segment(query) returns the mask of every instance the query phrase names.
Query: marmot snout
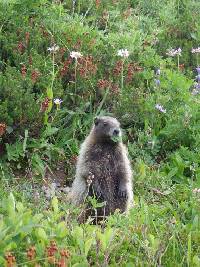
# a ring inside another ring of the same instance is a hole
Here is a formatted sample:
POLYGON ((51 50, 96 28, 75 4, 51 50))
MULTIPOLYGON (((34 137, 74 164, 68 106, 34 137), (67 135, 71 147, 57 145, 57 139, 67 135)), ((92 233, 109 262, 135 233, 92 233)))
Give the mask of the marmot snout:
POLYGON ((122 135, 119 121, 112 117, 104 116, 96 119, 90 133, 86 138, 81 147, 76 168, 76 176, 72 186, 71 198, 74 204, 82 204, 87 196, 96 196, 100 202, 106 202, 105 206, 97 209, 97 216, 100 217, 115 213, 114 212, 117 208, 122 212, 127 212, 133 201, 132 176, 132 172, 126 149, 121 140, 121 135, 122 135))

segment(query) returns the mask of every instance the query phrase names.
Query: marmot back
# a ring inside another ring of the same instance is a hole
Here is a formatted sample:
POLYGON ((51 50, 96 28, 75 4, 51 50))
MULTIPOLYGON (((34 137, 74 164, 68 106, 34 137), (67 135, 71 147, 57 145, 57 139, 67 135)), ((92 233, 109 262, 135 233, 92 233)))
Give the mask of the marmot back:
MULTIPOLYGON (((117 119, 108 116, 104 116, 96 119, 90 133, 82 144, 79 155, 76 168, 76 176, 72 186, 71 198, 73 203, 78 205, 84 202, 87 196, 95 196, 98 198, 98 202, 106 202, 105 206, 97 209, 97 217, 100 218, 114 213, 117 208, 122 212, 126 212, 129 208, 133 201, 132 180, 132 173, 130 163, 128 159, 126 147, 122 144, 120 124, 117 119)), ((87 217, 93 213, 89 212, 86 216, 87 217)))

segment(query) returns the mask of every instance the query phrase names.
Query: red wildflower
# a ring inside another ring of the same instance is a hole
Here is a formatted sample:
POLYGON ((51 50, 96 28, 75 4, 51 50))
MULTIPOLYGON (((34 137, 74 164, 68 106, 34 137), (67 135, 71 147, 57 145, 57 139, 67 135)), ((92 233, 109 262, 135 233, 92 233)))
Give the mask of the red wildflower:
POLYGON ((121 75, 123 64, 124 63, 120 60, 118 61, 117 61, 113 70, 114 77, 115 76, 117 76, 121 75))
POLYGON ((107 80, 100 79, 99 81, 98 79, 97 85, 99 89, 103 90, 110 87, 111 83, 107 80))
POLYGON ((99 8, 100 3, 101 5, 101 0, 96 0, 96 8, 99 8))
POLYGON ((25 33, 25 37, 26 47, 29 43, 30 39, 30 33, 28 32, 25 33))
POLYGON ((6 129, 6 124, 4 123, 0 123, 0 137, 5 133, 6 129))
POLYGON ((14 267, 16 262, 15 256, 12 256, 14 255, 10 252, 7 252, 5 255, 6 263, 6 267, 14 267))
POLYGON ((89 76, 89 75, 93 74, 93 76, 96 72, 97 71, 97 67, 92 56, 87 56, 83 57, 83 56, 79 58, 78 59, 78 69, 80 76, 84 78, 88 78, 89 76))
POLYGON ((68 59, 65 61, 63 66, 60 71, 60 76, 62 77, 66 75, 69 69, 69 65, 71 64, 72 60, 70 57, 69 59, 68 59))
POLYGON ((29 61, 29 65, 32 65, 33 62, 32 57, 33 56, 29 56, 29 60, 28 58, 29 61))
POLYGON ((32 247, 28 248, 27 253, 27 257, 29 260, 33 260, 35 258, 36 254, 36 250, 34 246, 30 246, 32 247))
POLYGON ((50 100, 47 96, 41 104, 40 112, 41 110, 41 112, 45 112, 48 108, 50 101, 50 100))
POLYGON ((31 74, 31 80, 35 83, 40 75, 40 74, 37 70, 33 70, 31 74))
POLYGON ((58 250, 57 246, 56 241, 52 240, 51 242, 50 240, 50 246, 47 247, 47 252, 48 262, 52 264, 55 264, 56 262, 55 254, 58 250))
POLYGON ((22 54, 24 53, 25 49, 25 47, 23 43, 21 42, 19 42, 17 46, 17 50, 22 54))

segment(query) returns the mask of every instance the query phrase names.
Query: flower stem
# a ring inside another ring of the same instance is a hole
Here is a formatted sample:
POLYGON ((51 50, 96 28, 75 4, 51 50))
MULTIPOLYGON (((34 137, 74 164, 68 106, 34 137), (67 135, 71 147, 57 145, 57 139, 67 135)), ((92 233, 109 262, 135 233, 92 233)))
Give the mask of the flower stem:
POLYGON ((75 92, 74 92, 76 96, 77 87, 77 83, 76 85, 77 81, 77 59, 75 59, 75 92))
POLYGON ((179 70, 179 64, 180 66, 179 58, 179 54, 177 59, 178 63, 178 72, 179 70))
POLYGON ((121 92, 122 94, 124 83, 124 74, 123 76, 124 68, 124 59, 122 62, 121 76, 121 92))

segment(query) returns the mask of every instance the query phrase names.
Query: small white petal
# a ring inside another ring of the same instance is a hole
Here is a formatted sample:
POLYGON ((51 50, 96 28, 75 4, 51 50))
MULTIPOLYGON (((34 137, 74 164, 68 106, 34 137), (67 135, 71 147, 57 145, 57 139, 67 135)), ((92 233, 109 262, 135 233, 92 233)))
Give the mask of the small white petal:
POLYGON ((80 52, 73 51, 70 53, 70 57, 73 58, 77 59, 83 56, 82 55, 80 52))
POLYGON ((118 56, 120 56, 126 58, 129 56, 129 51, 126 49, 122 49, 118 50, 118 54, 117 52, 118 56))

